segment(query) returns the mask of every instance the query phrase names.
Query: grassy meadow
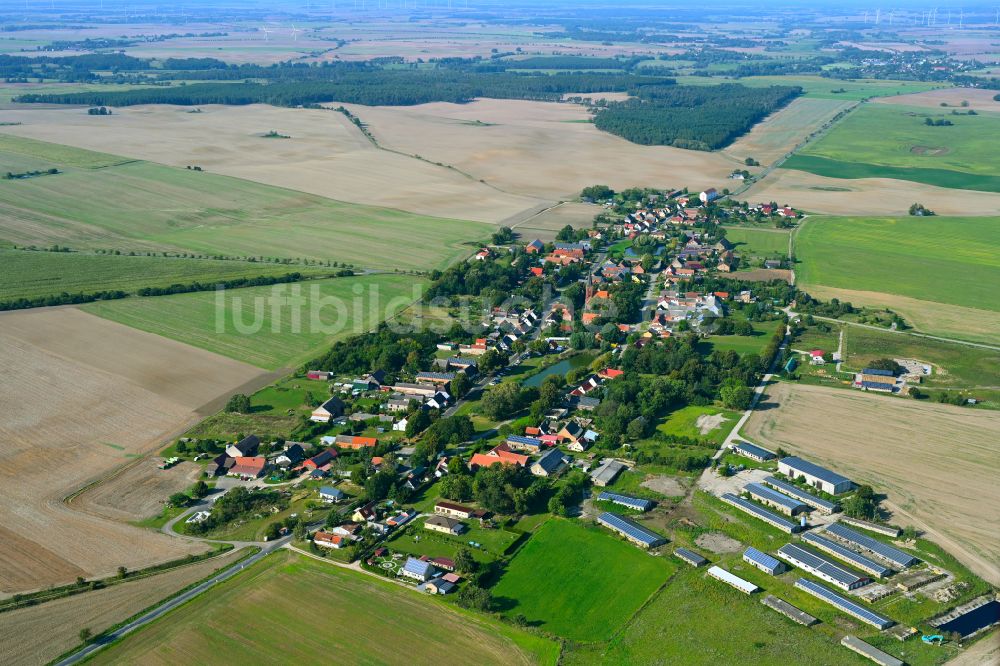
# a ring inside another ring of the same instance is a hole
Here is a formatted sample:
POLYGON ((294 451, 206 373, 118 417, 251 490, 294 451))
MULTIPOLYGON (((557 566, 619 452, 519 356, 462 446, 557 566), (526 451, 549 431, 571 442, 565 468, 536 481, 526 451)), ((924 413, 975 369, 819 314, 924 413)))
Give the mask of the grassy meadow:
POLYGON ((516 555, 492 593, 508 616, 524 615, 527 620, 554 634, 580 641, 606 640, 611 637, 668 578, 674 569, 673 563, 663 558, 654 557, 603 529, 565 520, 551 520, 544 525, 516 555))
POLYGON ((786 257, 788 253, 789 232, 785 231, 758 229, 739 227, 726 227, 726 237, 734 246, 734 252, 738 254, 767 257, 786 257))
POLYGON ((657 427, 658 431, 668 435, 698 439, 707 439, 713 442, 721 443, 739 418, 740 414, 736 412, 718 407, 689 405, 670 413, 657 427), (724 419, 721 424, 702 434, 701 428, 697 424, 698 419, 703 416, 715 416, 720 414, 724 419))
POLYGON ((982 112, 976 116, 952 115, 951 111, 898 105, 877 105, 867 104, 853 112, 821 138, 784 163, 783 168, 802 170, 828 177, 849 179, 881 177, 913 181, 942 187, 1000 192, 1000 176, 996 172, 995 156, 1000 149, 1000 114, 982 112), (927 126, 924 121, 928 119, 952 121, 953 126, 927 126))
POLYGON ((88 312, 138 329, 173 339, 270 370, 294 366, 307 360, 338 338, 368 330, 414 300, 426 281, 412 276, 378 274, 366 276, 339 278, 230 290, 220 297, 220 292, 204 292, 91 303, 82 307, 88 312))
POLYGON ((308 274, 329 274, 336 269, 242 261, 73 253, 0 249, 0 262, 4 269, 0 274, 0 296, 3 300, 46 296, 66 293, 90 293, 103 290, 120 290, 131 293, 145 287, 165 287, 175 284, 186 284, 262 276, 278 276, 293 272, 308 274))
POLYGON ((39 141, 0 135, 0 172, 59 168, 59 174, 20 180, 0 181, 0 214, 6 221, 0 232, 0 243, 45 246, 57 244, 79 249, 97 249, 191 251, 210 255, 306 258, 370 267, 409 270, 443 268, 475 249, 465 243, 482 239, 491 231, 487 224, 423 216, 398 210, 348 203, 229 177, 127 159, 39 141))
POLYGON ((995 288, 1000 281, 1000 218, 907 217, 903 218, 830 218, 811 218, 798 232, 795 239, 798 283, 806 292, 813 285, 896 294, 918 299, 988 310, 1000 310, 1000 296, 995 288))
POLYGON ((436 663, 441 664, 556 664, 560 647, 554 642, 477 615, 459 611, 443 602, 382 581, 281 550, 168 615, 97 654, 92 663, 262 663, 314 663, 332 660, 337 663, 368 664, 436 663))
MULTIPOLYGON (((705 339, 698 342, 698 347, 708 353, 715 351, 734 351, 740 355, 749 354, 760 354, 767 345, 779 325, 779 320, 759 322, 751 322, 754 333, 748 336, 734 335, 712 335, 705 339)), ((737 272, 734 277, 740 277, 737 272)))

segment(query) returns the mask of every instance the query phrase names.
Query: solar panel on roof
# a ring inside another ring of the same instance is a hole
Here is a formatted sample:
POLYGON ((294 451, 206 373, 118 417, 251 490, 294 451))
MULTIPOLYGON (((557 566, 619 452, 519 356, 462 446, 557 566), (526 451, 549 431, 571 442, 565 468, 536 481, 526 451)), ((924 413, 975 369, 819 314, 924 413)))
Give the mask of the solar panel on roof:
POLYGON ((749 483, 744 486, 744 489, 754 495, 785 507, 792 513, 808 510, 808 506, 798 500, 758 483, 749 483))
POLYGON ((872 368, 866 368, 862 370, 862 374, 891 377, 895 376, 892 371, 872 368))
POLYGON ((790 533, 798 530, 800 526, 768 510, 731 493, 724 493, 720 498, 748 513, 782 529, 790 533))
POLYGON ((848 478, 834 472, 809 461, 804 460, 795 456, 789 456, 780 460, 778 464, 784 464, 795 470, 809 475, 835 485, 840 483, 849 482, 848 478))
POLYGON ((707 563, 708 560, 699 554, 683 547, 675 548, 674 554, 697 566, 707 563))
POLYGON ((889 569, 866 557, 848 549, 839 544, 812 533, 803 534, 803 540, 834 554, 839 557, 879 577, 884 577, 891 573, 889 569))
POLYGON ((650 546, 665 542, 666 538, 616 514, 605 512, 600 515, 598 519, 601 523, 609 527, 650 546))
POLYGON ((733 448, 739 451, 744 451, 761 458, 771 458, 775 457, 775 454, 763 448, 747 442, 739 441, 733 448))
POLYGON ((852 587, 867 579, 858 576, 841 565, 820 555, 795 544, 786 544, 779 548, 777 552, 792 560, 794 564, 800 564, 814 573, 821 573, 841 585, 852 587))
POLYGON ((827 510, 832 512, 838 508, 837 504, 815 496, 789 483, 780 480, 772 476, 768 476, 763 480, 769 485, 789 495, 797 498, 813 506, 827 510))
POLYGON ((616 503, 643 511, 646 511, 653 507, 653 502, 650 500, 632 497, 611 492, 603 491, 598 495, 598 500, 604 501, 608 501, 616 503))
POLYGON ((838 522, 828 526, 827 532, 838 537, 857 544, 903 567, 911 566, 919 561, 916 557, 842 525, 838 522))
POLYGON ((802 589, 828 602, 855 617, 880 629, 884 629, 895 624, 892 620, 877 614, 860 605, 829 590, 823 586, 803 578, 799 578, 795 583, 795 587, 802 589))
POLYGON ((884 383, 882 382, 862 381, 860 385, 864 388, 887 390, 895 388, 895 384, 884 383))
POLYGON ((763 552, 750 546, 744 553, 743 558, 762 567, 767 571, 776 571, 782 568, 782 564, 779 560, 763 552))

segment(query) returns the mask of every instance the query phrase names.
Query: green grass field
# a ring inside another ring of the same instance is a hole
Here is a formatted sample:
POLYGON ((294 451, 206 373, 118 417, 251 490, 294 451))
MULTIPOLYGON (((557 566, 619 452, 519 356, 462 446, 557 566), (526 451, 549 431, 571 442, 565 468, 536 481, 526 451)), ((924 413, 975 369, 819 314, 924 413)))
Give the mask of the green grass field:
POLYGON ((699 342, 697 346, 707 354, 714 350, 721 351, 734 351, 740 355, 749 354, 760 354, 767 345, 778 326, 780 322, 776 321, 751 322, 755 334, 749 336, 729 335, 713 335, 706 339, 699 342))
POLYGON ((803 170, 827 177, 851 179, 881 177, 913 181, 942 187, 1000 192, 1000 176, 996 171, 995 156, 1000 149, 1000 114, 984 113, 974 116, 951 116, 950 111, 897 105, 866 104, 849 115, 821 138, 784 163, 783 168, 803 170), (926 118, 950 120, 955 125, 942 127, 924 125, 926 118))
POLYGON ((418 215, 398 210, 347 203, 234 178, 137 161, 47 143, 0 135, 0 171, 22 171, 27 159, 34 168, 58 167, 64 173, 22 180, 0 181, 0 214, 6 222, 0 230, 0 243, 47 246, 55 243, 76 249, 165 250, 232 256, 258 256, 319 259, 369 267, 409 270, 443 268, 475 249, 464 243, 483 239, 491 231, 487 224, 418 215))
POLYGON ((550 520, 534 535, 512 561, 493 592, 499 603, 506 606, 505 614, 512 616, 521 614, 545 630, 567 638, 583 641, 605 640, 611 637, 666 580, 675 566, 664 558, 651 557, 645 552, 602 529, 566 520, 550 520))
POLYGON ((337 269, 256 262, 155 257, 10 250, 0 249, 0 299, 28 298, 69 293, 90 293, 103 290, 120 290, 131 293, 145 287, 166 287, 173 284, 208 283, 219 280, 261 276, 278 276, 293 272, 308 274, 329 274, 337 269))
POLYGON ((267 369, 295 366, 316 354, 335 339, 368 330, 418 297, 425 280, 409 276, 386 274, 229 290, 223 295, 216 291, 92 303, 84 306, 85 310, 110 320, 173 339, 267 369))
POLYGON ((903 218, 812 218, 798 231, 795 240, 795 254, 800 263, 797 268, 798 284, 806 291, 813 285, 889 293, 925 300, 989 310, 1000 310, 1000 295, 995 287, 1000 281, 1000 218, 907 217, 903 218))
POLYGON ((426 555, 432 557, 441 557, 454 558, 458 550, 468 547, 477 561, 484 562, 492 561, 501 555, 517 541, 519 534, 501 529, 489 529, 478 526, 477 521, 464 521, 468 529, 460 535, 453 536, 424 529, 425 519, 421 518, 410 527, 386 544, 391 550, 417 556, 426 555), (480 544, 480 549, 468 545, 470 541, 480 544))
POLYGON ((672 412, 657 426, 657 430, 668 435, 698 439, 706 439, 720 444, 739 417, 738 413, 718 407, 690 405, 672 412), (709 416, 721 415, 724 419, 721 424, 703 434, 697 424, 698 418, 704 415, 709 416))
POLYGON ((733 251, 744 256, 757 256, 770 258, 777 257, 786 257, 788 253, 789 232, 784 231, 757 229, 738 227, 726 227, 726 238, 735 246, 733 251))
POLYGON ((100 653, 92 663, 299 663, 404 664, 426 663, 449 664, 556 664, 560 649, 556 643, 478 615, 457 610, 439 599, 423 596, 389 583, 288 552, 278 552, 100 653))

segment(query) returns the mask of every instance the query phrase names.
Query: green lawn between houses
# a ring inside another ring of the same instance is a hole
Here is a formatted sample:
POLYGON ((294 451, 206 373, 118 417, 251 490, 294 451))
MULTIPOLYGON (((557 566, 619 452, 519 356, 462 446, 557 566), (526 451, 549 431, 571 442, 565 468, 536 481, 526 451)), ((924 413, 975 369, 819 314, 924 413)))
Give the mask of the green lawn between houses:
POLYGON ((689 405, 672 412, 657 426, 657 430, 665 434, 696 439, 705 439, 718 444, 722 442, 740 416, 737 412, 714 406, 703 406, 689 405), (719 425, 709 430, 703 434, 701 429, 697 424, 699 417, 720 415, 724 418, 719 425))
POLYGON ((528 622, 554 634, 580 641, 595 641, 609 639, 669 577, 675 568, 673 563, 662 557, 654 557, 601 528, 563 519, 553 519, 544 524, 519 551, 494 589, 494 597, 506 616, 524 615, 528 622))
POLYGON ((0 180, 0 216, 6 221, 0 229, 0 243, 45 246, 57 244, 79 249, 117 249, 125 251, 184 251, 212 255, 314 259, 382 269, 421 270, 444 268, 475 249, 465 243, 484 239, 492 229, 488 224, 420 215, 399 210, 348 203, 286 189, 200 171, 182 169, 0 134, 0 172, 58 168, 59 174, 19 180, 0 180))
POLYGON ((405 307, 421 295, 425 279, 412 276, 378 274, 371 275, 231 290, 220 296, 220 292, 204 292, 91 303, 82 307, 87 311, 107 319, 211 351, 270 370, 303 363, 337 339, 368 330, 405 307))
POLYGON ((557 643, 484 617, 452 607, 442 600, 423 596, 393 584, 282 550, 96 655, 92 663, 281 663, 422 664, 556 664, 560 649, 557 643))
POLYGON ((789 239, 789 231, 783 231, 742 227, 726 227, 726 238, 734 245, 733 252, 745 257, 786 258, 788 253, 789 239))

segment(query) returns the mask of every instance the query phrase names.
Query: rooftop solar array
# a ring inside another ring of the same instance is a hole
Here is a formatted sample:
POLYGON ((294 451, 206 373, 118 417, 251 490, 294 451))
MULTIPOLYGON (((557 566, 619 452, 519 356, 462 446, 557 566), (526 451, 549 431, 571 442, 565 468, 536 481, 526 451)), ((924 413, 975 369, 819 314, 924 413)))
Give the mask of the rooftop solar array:
POLYGON ((771 556, 750 546, 743 554, 743 559, 770 573, 778 571, 784 567, 783 563, 771 556))
POLYGON ((790 560, 794 564, 835 583, 850 588, 856 586, 867 579, 860 577, 836 562, 819 554, 794 544, 785 544, 778 549, 777 553, 790 560))
POLYGON ((767 459, 775 458, 777 456, 774 453, 763 448, 747 442, 739 441, 732 448, 738 452, 746 452, 760 458, 767 459))
POLYGON ((865 368, 862 370, 862 374, 890 377, 895 377, 893 371, 871 368, 865 368))
POLYGON ((895 624, 892 620, 877 614, 858 604, 818 584, 803 578, 796 580, 795 586, 833 605, 856 618, 880 629, 885 629, 895 624))
POLYGON ((748 483, 743 488, 752 495, 759 498, 784 507, 791 513, 795 513, 807 510, 809 507, 801 501, 758 483, 748 483))
POLYGON ((861 384, 862 388, 880 390, 891 390, 895 388, 895 384, 886 383, 884 382, 862 381, 861 384))
POLYGON ((540 439, 526 436, 511 435, 508 436, 506 441, 527 446, 540 447, 542 443, 540 439))
POLYGON ((890 546, 838 523, 833 523, 827 529, 828 533, 856 544, 904 568, 920 562, 917 558, 899 549, 890 546))
POLYGON ((760 589, 755 584, 738 577, 723 569, 717 566, 714 566, 708 569, 708 574, 715 578, 724 582, 748 594, 760 589))
POLYGON ((816 496, 790 483, 778 479, 772 476, 768 476, 763 480, 766 484, 784 493, 800 500, 827 513, 833 513, 839 509, 839 505, 816 496))
POLYGON ((891 570, 866 557, 855 552, 835 542, 813 533, 803 534, 803 540, 852 564, 857 567, 880 578, 890 575, 891 570))
POLYGON ((800 472, 803 472, 817 478, 835 485, 850 481, 849 479, 832 471, 810 462, 794 456, 789 456, 778 461, 800 472))
POLYGON ((598 500, 604 501, 608 501, 641 511, 647 511, 654 507, 654 503, 650 500, 622 495, 615 493, 604 491, 599 494, 598 500))
POLYGON ((695 566, 700 566, 708 562, 706 558, 695 552, 685 548, 680 547, 675 549, 674 554, 684 560, 695 566))
POLYGON ((654 547, 666 542, 665 537, 643 527, 630 520, 609 512, 605 512, 599 516, 598 521, 602 524, 620 533, 638 541, 650 547, 654 547))
POLYGON ((798 524, 786 519, 779 515, 731 493, 724 493, 721 497, 722 500, 752 515, 789 533, 797 532, 800 528, 798 524))

